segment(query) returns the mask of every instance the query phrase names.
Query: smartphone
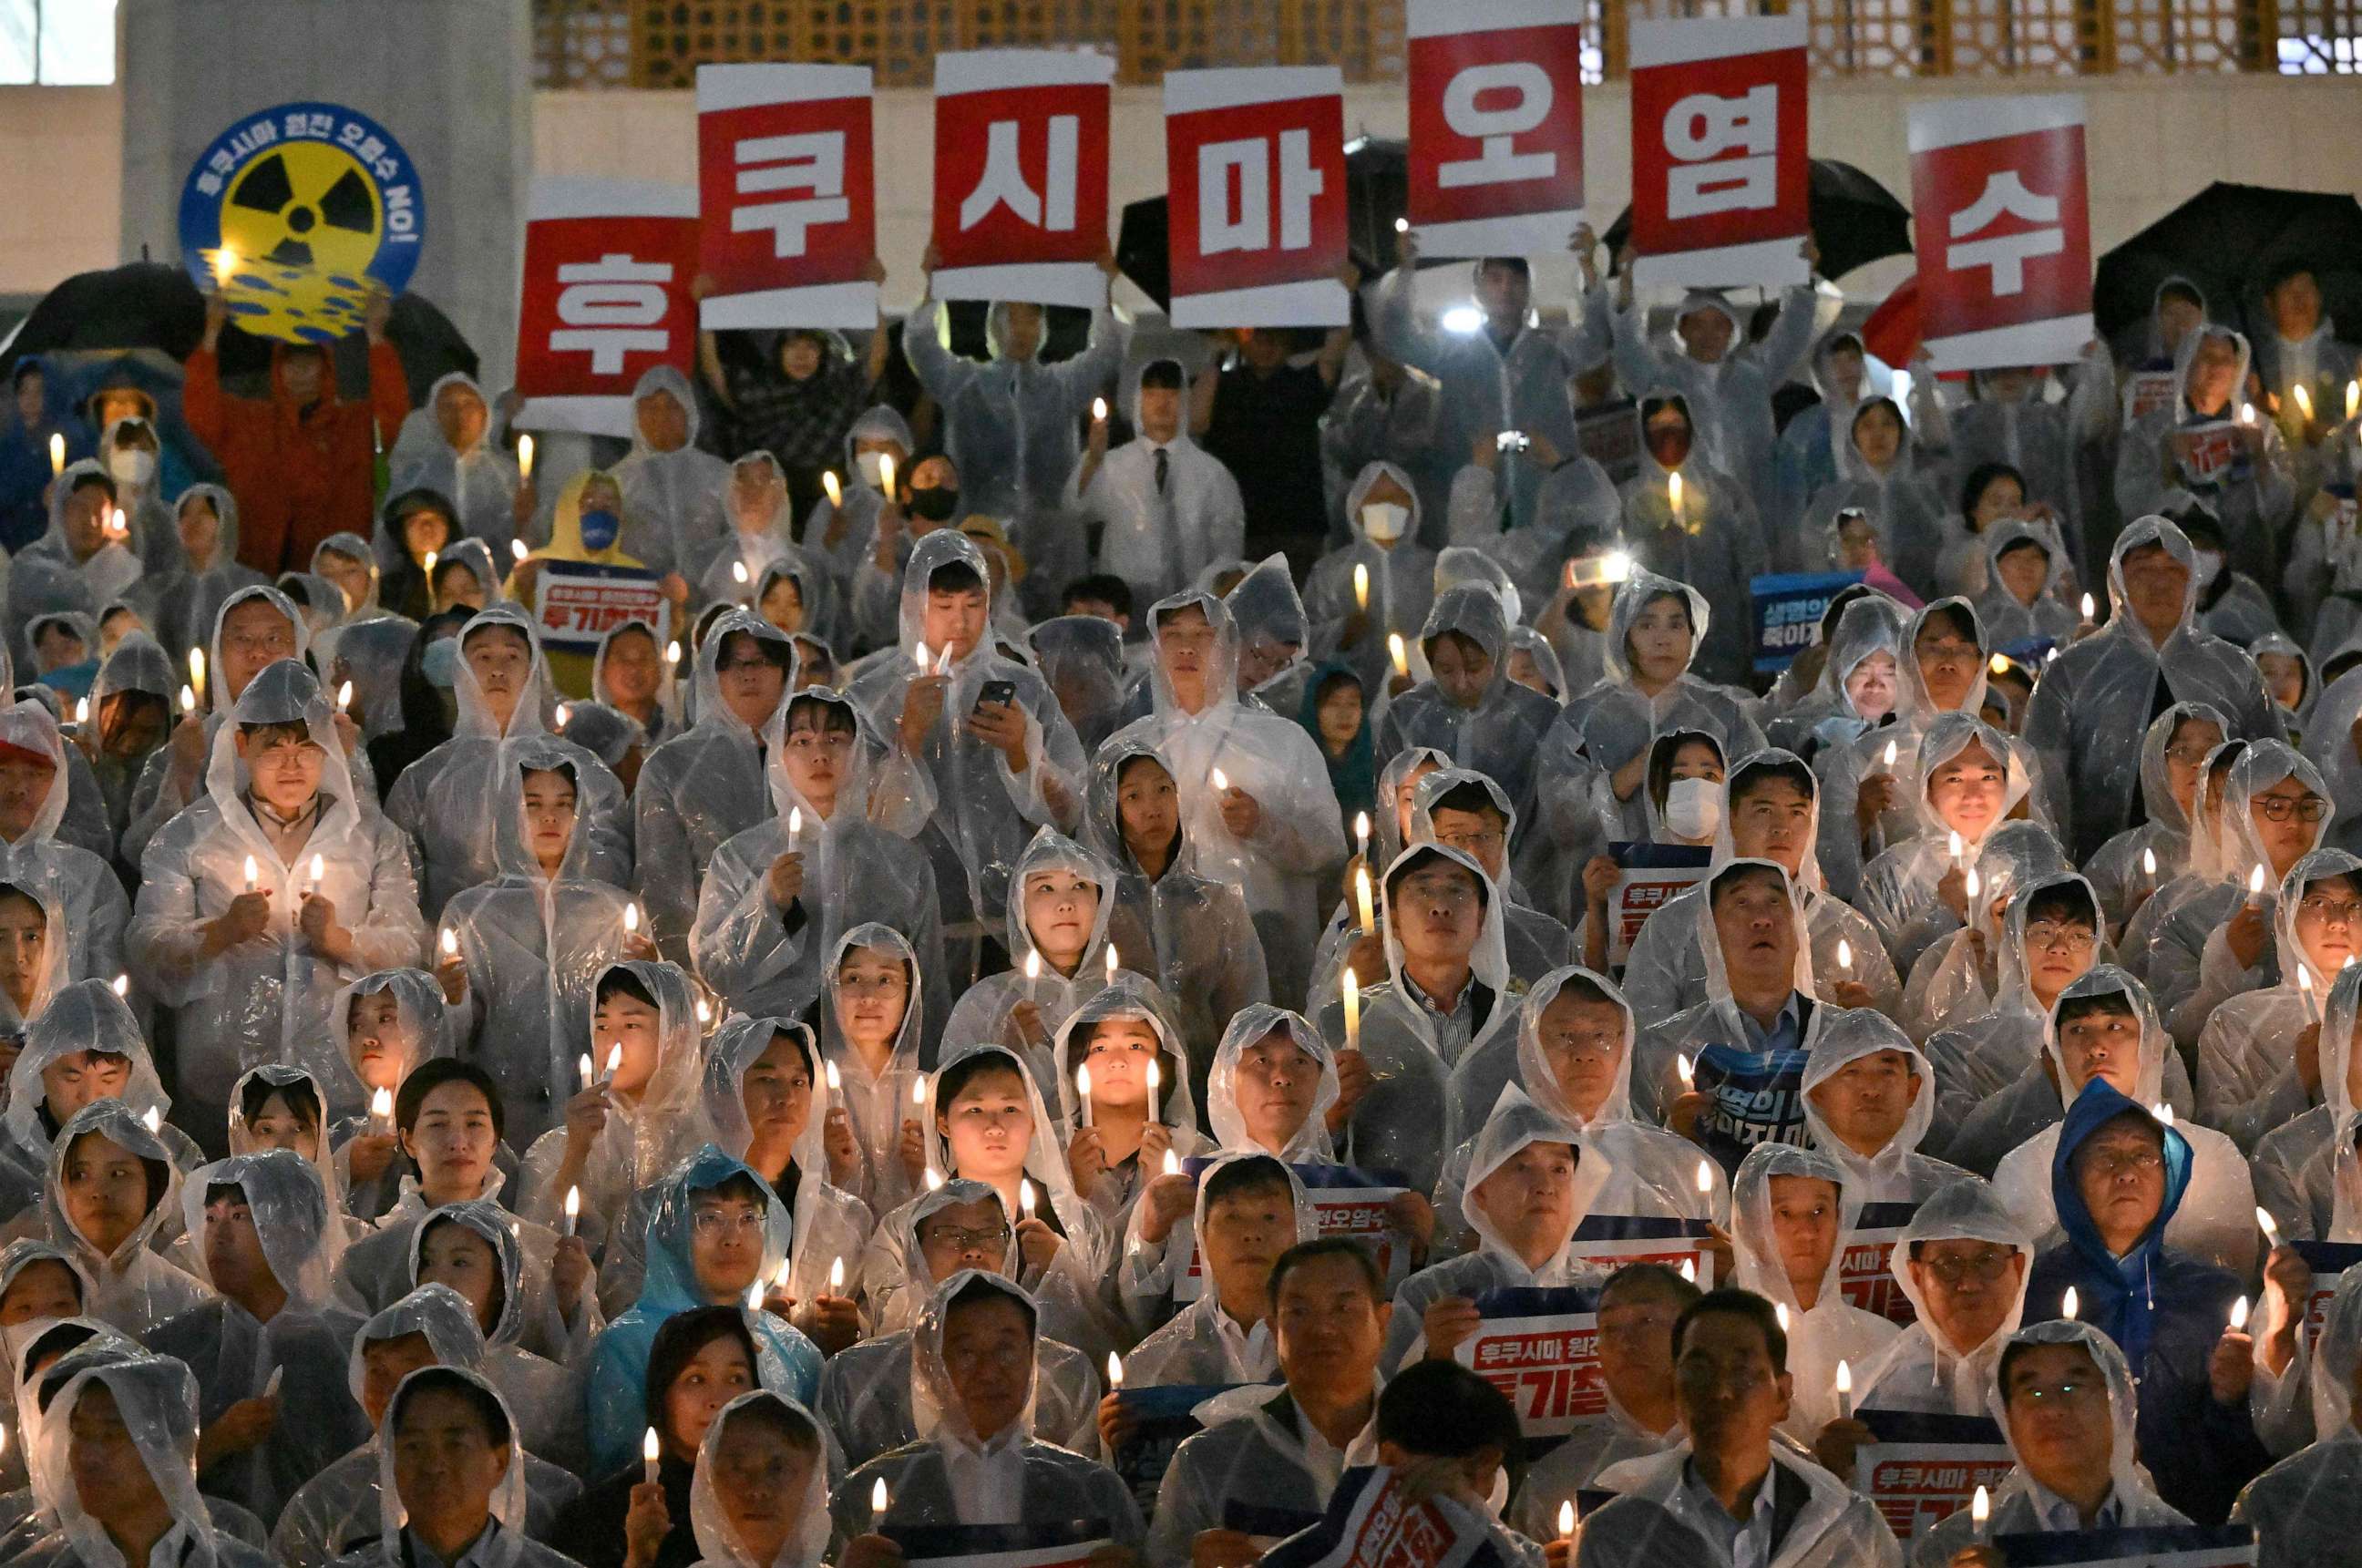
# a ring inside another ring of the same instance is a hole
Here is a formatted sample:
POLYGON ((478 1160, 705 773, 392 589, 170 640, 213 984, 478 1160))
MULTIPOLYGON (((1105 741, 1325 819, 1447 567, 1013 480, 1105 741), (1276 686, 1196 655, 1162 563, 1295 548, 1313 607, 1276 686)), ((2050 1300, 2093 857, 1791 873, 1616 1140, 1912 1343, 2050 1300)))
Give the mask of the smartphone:
POLYGON ((977 702, 978 708, 989 704, 1008 705, 1013 703, 1016 693, 1015 681, 1007 679, 997 679, 985 682, 979 691, 977 702))

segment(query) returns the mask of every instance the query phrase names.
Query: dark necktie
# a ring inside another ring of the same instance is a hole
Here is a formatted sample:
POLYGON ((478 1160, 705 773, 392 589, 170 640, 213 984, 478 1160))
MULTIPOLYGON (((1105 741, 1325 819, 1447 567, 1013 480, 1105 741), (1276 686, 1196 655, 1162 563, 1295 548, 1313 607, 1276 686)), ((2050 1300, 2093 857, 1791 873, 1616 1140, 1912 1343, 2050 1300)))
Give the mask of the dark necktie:
POLYGON ((1155 487, 1160 497, 1167 492, 1169 474, 1169 454, 1165 448, 1160 447, 1154 451, 1155 487))

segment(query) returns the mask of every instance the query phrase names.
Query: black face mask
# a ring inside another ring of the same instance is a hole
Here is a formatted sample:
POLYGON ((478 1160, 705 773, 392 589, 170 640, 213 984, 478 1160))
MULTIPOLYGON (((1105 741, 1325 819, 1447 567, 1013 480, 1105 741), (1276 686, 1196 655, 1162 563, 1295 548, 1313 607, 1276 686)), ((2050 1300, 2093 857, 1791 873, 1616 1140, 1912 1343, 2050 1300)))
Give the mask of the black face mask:
POLYGON ((909 511, 917 517, 939 524, 950 521, 957 511, 960 493, 956 488, 938 487, 913 487, 910 491, 909 511))

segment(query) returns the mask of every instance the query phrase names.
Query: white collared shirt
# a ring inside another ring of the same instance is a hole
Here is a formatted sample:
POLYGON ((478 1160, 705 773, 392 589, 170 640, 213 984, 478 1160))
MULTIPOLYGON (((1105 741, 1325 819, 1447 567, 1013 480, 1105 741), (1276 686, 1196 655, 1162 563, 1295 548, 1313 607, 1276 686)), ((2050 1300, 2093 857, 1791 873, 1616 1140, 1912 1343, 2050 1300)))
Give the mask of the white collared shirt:
POLYGON ((1023 1470, 1023 1438, 1013 1427, 978 1451, 945 1429, 938 1431, 938 1444, 945 1463, 947 1481, 959 1524, 966 1526, 1017 1524, 1021 1521, 1023 1470))
POLYGON ((1218 1341, 1227 1362, 1241 1382, 1260 1382, 1271 1380, 1277 1373, 1276 1352, 1267 1320, 1260 1320, 1251 1329, 1243 1329, 1217 1301, 1210 1314, 1218 1341))
POLYGON ((1311 1475, 1324 1502, 1339 1485, 1344 1469, 1377 1463, 1376 1414, 1374 1400, 1370 1419, 1343 1451, 1337 1449, 1298 1407, 1295 1412, 1298 1436, 1302 1440, 1307 1471, 1311 1475))
POLYGON ((1733 1519, 1695 1466, 1694 1459, 1683 1463, 1681 1482, 1705 1524, 1721 1531, 1719 1539, 1727 1551, 1733 1568, 1768 1568, 1772 1558, 1777 1466, 1777 1459, 1768 1467, 1759 1485, 1749 1518, 1744 1522, 1733 1519))
POLYGON ((2029 1474, 2024 1474, 2026 1496, 2044 1532, 2075 1532, 2087 1529, 2111 1529, 2122 1524, 2124 1511, 2121 1500, 2113 1490, 2095 1514, 2089 1528, 2083 1524, 2080 1511, 2075 1506, 2043 1485, 2029 1474))

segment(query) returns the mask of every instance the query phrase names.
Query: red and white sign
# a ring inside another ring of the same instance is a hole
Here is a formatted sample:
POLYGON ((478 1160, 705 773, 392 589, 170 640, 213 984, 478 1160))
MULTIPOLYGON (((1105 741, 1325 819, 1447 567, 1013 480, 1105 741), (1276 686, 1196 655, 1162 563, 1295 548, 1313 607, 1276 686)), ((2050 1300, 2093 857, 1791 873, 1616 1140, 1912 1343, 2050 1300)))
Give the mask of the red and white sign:
POLYGON ((1518 1318, 1488 1318, 1453 1350, 1454 1359, 1482 1375, 1511 1400, 1527 1438, 1562 1437, 1608 1414, 1606 1392, 1599 1367, 1596 1310, 1518 1318))
POLYGON ((2093 334, 2083 99, 2070 94, 1930 101, 1912 106, 1909 131, 1923 343, 1939 371, 2054 363, 2074 359, 2093 334))
POLYGON ((1021 300, 1095 308, 1106 300, 1108 280, 1097 261, 1109 246, 1109 122, 1114 60, 1094 52, 1073 50, 996 50, 938 55, 934 84, 935 145, 933 232, 939 257, 932 292, 937 299, 1021 300))
POLYGON ((1341 72, 1335 67, 1271 67, 1167 72, 1164 80, 1172 324, 1182 328, 1346 325, 1351 299, 1336 274, 1347 259, 1347 210, 1341 72))
POLYGON ((877 289, 865 275, 875 250, 871 70, 865 66, 767 63, 701 65, 697 73, 701 220, 699 268, 713 287, 701 304, 701 325, 711 329, 790 326, 871 328, 877 321, 877 289))
POLYGON ((1583 220, 1584 178, 1582 138, 1580 0, 1410 0, 1407 19, 1409 119, 1407 216, 1426 256, 1474 258, 1559 250, 1583 220))
POLYGON ((514 421, 519 427, 628 436, 633 431, 630 392, 643 373, 663 364, 689 373, 693 362, 697 318, 690 289, 698 266, 698 196, 694 188, 591 178, 536 181, 528 208, 518 330, 516 383, 523 403, 514 421))
POLYGON ((1801 9, 1783 16, 1632 22, 1630 36, 1632 177, 1631 242, 1637 249, 1634 282, 1696 287, 1799 284, 1810 276, 1800 245, 1808 231, 1807 17, 1801 9))

